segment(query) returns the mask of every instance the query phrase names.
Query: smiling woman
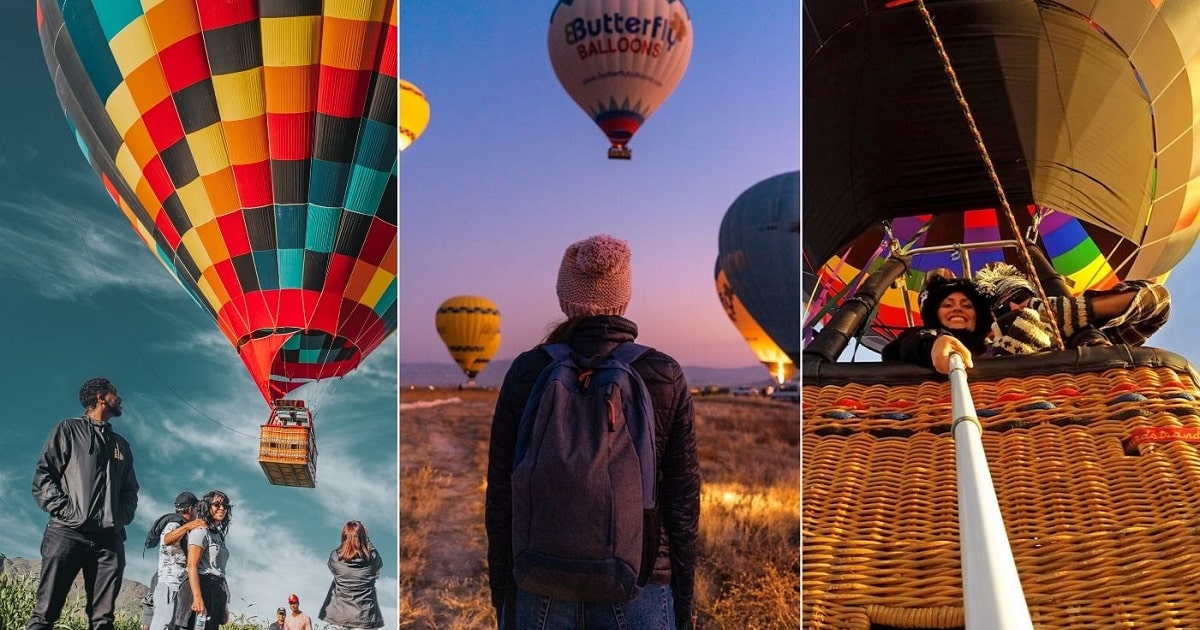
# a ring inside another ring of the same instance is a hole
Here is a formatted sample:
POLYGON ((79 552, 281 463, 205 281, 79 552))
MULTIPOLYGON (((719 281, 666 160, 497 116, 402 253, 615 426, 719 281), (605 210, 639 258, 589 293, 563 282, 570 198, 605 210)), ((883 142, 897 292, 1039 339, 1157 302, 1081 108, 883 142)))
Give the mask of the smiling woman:
POLYGON ((948 372, 948 356, 952 351, 961 354, 969 367, 972 363, 972 356, 987 351, 987 337, 993 321, 988 303, 971 280, 930 273, 919 297, 922 325, 907 328, 883 349, 882 356, 885 361, 902 361, 933 368, 944 373, 948 372))

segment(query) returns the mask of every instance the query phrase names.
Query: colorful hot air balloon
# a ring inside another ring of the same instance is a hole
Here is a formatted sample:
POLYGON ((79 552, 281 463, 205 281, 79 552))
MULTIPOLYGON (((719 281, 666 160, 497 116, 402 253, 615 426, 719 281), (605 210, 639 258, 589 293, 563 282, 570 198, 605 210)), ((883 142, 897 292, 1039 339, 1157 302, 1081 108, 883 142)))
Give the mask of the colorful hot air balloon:
POLYGON ((423 92, 410 82, 399 79, 399 114, 400 118, 399 129, 399 150, 403 151, 415 141, 424 131, 428 124, 430 116, 430 106, 423 92))
POLYGON ((466 295, 450 297, 438 307, 435 317, 436 329, 452 357, 469 379, 474 379, 499 348, 500 338, 500 313, 496 305, 485 297, 466 295))
MULTIPOLYGON (((1058 271, 1073 282, 1073 291, 1107 287, 1122 279, 1164 277, 1189 251, 1200 232, 1200 152, 1192 139, 1200 112, 1200 92, 1194 90, 1200 66, 1200 31, 1190 2, 1133 2, 1110 0, 1074 3, 979 0, 927 3, 1021 233, 1014 235, 997 209, 999 198, 927 25, 915 3, 869 0, 862 2, 805 3, 804 72, 804 261, 807 277, 821 276, 809 299, 806 327, 818 323, 826 307, 853 294, 853 285, 895 244, 902 249, 1025 237, 1040 216, 1034 233, 1058 271)), ((885 295, 867 342, 879 348, 916 310, 916 292, 927 270, 941 265, 962 272, 962 262, 942 254, 914 259, 904 292, 895 288, 885 295)), ((969 251, 971 267, 1015 253, 993 248, 969 251)))
POLYGON ((37 0, 37 21, 45 58, 60 101, 83 152, 138 235, 194 299, 205 308, 242 359, 264 398, 271 403, 305 382, 347 374, 396 329, 397 7, 395 1, 265 3, 252 0, 209 2, 135 2, 128 0, 37 0))
POLYGON ((717 294, 728 317, 745 340, 758 359, 769 371, 776 382, 781 383, 791 380, 795 372, 795 365, 746 310, 730 285, 718 261, 715 270, 715 282, 717 294))
POLYGON ((754 185, 739 195, 727 211, 720 226, 718 266, 724 273, 731 288, 747 311, 780 349, 796 363, 801 355, 801 238, 798 233, 800 224, 800 175, 798 170, 771 177, 754 185))
POLYGON ((643 123, 670 95, 687 68, 693 44, 690 17, 681 0, 558 0, 551 17, 548 35, 549 56, 555 73, 569 95, 593 120, 610 140, 609 158, 629 159, 632 154, 627 144, 643 123))

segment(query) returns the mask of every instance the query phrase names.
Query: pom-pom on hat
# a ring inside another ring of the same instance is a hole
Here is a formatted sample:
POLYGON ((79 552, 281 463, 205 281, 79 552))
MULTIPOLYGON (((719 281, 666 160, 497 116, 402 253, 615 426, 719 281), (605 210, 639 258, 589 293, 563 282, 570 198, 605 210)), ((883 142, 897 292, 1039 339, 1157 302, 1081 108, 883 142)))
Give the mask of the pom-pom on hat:
POLYGON ((599 315, 623 315, 630 300, 632 286, 630 260, 632 255, 625 242, 604 234, 593 236, 573 244, 566 249, 560 267, 557 280, 557 292, 561 309, 569 318, 599 315))
POLYGON ((988 300, 981 295, 971 280, 938 275, 927 279, 926 285, 922 291, 924 298, 920 306, 920 312, 924 326, 930 328, 942 327, 937 314, 942 301, 952 293, 961 293, 970 299, 975 308, 976 320, 975 332, 986 334, 992 326, 993 319, 988 300))

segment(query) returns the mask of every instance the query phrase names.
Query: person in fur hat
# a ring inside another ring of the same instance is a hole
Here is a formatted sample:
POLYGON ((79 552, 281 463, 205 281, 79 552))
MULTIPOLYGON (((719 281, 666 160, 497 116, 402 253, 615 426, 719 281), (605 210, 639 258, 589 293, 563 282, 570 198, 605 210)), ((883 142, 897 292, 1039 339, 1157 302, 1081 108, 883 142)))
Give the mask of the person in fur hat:
POLYGON ((1008 263, 999 262, 986 265, 976 274, 975 281, 980 292, 988 301, 995 319, 993 349, 995 355, 1031 354, 1052 349, 1055 325, 1067 348, 1090 346, 1109 346, 1115 344, 1140 345, 1165 324, 1169 316, 1170 296, 1161 284, 1145 280, 1129 280, 1107 290, 1090 290, 1079 296, 1055 295, 1055 291, 1067 293, 1065 283, 1047 288, 1047 303, 1043 303, 1036 295, 1036 289, 1023 273, 1008 263))
POLYGON ((954 277, 948 270, 936 270, 927 274, 919 299, 920 312, 923 324, 903 330, 893 341, 883 348, 882 357, 884 361, 902 361, 932 368, 943 374, 949 373, 949 355, 956 351, 962 356, 967 367, 973 367, 973 357, 988 351, 987 341, 993 321, 989 303, 971 280, 954 277))

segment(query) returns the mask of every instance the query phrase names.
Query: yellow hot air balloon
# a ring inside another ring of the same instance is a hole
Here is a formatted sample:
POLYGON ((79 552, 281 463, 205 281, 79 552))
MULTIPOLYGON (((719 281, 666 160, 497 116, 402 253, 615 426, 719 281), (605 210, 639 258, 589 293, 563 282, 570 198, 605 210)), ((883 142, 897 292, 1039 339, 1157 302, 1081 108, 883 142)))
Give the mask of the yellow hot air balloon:
POLYGON ((792 379, 795 373, 795 365, 784 351, 780 348, 751 316, 733 291, 725 274, 718 261, 715 271, 716 290, 728 317, 744 338, 756 356, 770 372, 776 383, 783 383, 792 379))
POLYGON ((435 318, 436 329, 452 357, 469 379, 473 379, 498 349, 500 341, 500 313, 496 305, 485 297, 466 295, 450 297, 438 307, 435 318))
POLYGON ((427 127, 430 116, 430 105, 423 92, 410 82, 400 78, 399 83, 400 100, 399 105, 399 150, 403 151, 419 137, 427 127))

